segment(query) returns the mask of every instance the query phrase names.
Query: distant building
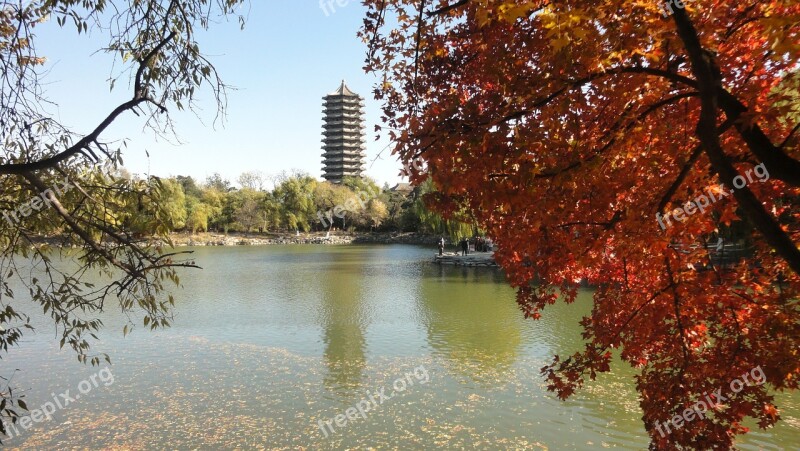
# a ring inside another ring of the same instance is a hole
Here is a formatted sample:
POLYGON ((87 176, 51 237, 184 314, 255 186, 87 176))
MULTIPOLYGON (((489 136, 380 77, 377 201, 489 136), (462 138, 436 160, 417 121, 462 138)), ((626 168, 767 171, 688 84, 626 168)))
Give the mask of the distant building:
POLYGON ((335 91, 324 97, 323 110, 324 117, 323 162, 323 178, 333 183, 341 183, 345 176, 361 177, 365 169, 365 128, 363 116, 364 100, 361 96, 351 91, 342 80, 341 86, 335 91))
POLYGON ((403 182, 396 184, 395 186, 390 189, 390 191, 394 192, 398 192, 405 195, 408 195, 412 193, 414 188, 410 183, 401 183, 403 182))

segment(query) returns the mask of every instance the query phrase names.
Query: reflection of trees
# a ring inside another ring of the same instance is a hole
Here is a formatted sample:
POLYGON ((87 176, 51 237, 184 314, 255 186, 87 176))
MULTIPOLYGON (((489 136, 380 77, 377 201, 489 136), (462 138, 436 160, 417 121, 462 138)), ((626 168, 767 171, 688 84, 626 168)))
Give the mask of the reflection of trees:
POLYGON ((366 366, 365 316, 363 311, 364 303, 362 290, 363 270, 364 266, 357 253, 347 251, 330 253, 330 266, 326 265, 320 272, 320 279, 312 283, 319 283, 322 291, 322 319, 324 330, 323 340, 325 345, 324 358, 327 369, 323 382, 328 390, 342 392, 355 392, 364 382, 363 372, 366 366))
POLYGON ((429 344, 450 363, 455 371, 477 381, 495 381, 502 378, 517 358, 522 343, 521 314, 514 301, 514 292, 507 284, 497 283, 497 275, 492 271, 472 270, 457 268, 431 268, 431 277, 423 279, 419 299, 422 321, 427 328, 429 344))

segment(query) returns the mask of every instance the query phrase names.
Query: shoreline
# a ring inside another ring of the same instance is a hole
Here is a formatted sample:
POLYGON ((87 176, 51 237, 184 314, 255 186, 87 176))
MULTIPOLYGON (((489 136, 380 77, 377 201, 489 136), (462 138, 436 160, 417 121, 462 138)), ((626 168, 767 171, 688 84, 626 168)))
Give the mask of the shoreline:
POLYGON ((375 244, 401 244, 424 245, 435 245, 440 237, 413 232, 403 233, 349 233, 333 232, 329 235, 325 232, 316 232, 296 234, 288 233, 264 233, 260 234, 222 233, 206 233, 197 234, 181 233, 174 233, 170 235, 174 247, 195 246, 257 246, 307 244, 326 245, 375 244))

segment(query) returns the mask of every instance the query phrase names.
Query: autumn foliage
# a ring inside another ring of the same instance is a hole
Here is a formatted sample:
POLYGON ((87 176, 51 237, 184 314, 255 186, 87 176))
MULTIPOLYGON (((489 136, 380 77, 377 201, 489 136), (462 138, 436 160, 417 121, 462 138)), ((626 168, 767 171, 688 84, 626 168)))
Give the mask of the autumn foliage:
POLYGON ((587 280, 597 286, 592 313, 582 321, 587 346, 573 355, 558 357, 542 371, 552 389, 565 398, 598 373, 609 371, 614 351, 639 371, 636 382, 652 449, 731 447, 737 434, 748 432, 741 422, 749 416, 765 429, 780 419, 771 392, 796 389, 800 375, 800 275, 800 142, 798 128, 800 117, 800 4, 795 0, 753 2, 692 0, 665 17, 659 1, 366 0, 369 10, 361 36, 369 45, 367 69, 384 77, 374 94, 384 102, 385 123, 403 162, 422 156, 427 168, 412 175, 416 184, 430 177, 440 193, 430 201, 445 215, 465 208, 500 246, 496 256, 519 291, 518 301, 525 315, 537 319, 548 304, 576 299, 576 281, 587 280), (663 436, 655 428, 692 406, 702 394, 713 392, 757 367, 763 368, 767 384, 747 386, 708 413, 663 436), (670 212, 722 184, 732 193, 662 229, 656 215, 670 212), (747 258, 726 266, 712 260, 708 245, 721 238, 738 241, 750 250, 747 258), (771 177, 734 190, 734 179, 762 164, 771 177))

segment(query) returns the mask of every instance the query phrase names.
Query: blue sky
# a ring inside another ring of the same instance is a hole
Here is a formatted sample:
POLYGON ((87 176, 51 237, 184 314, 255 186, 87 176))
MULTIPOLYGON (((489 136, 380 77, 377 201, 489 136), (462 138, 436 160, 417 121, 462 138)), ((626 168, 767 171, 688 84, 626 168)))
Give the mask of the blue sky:
MULTIPOLYGON (((292 169, 302 170, 321 178, 322 97, 337 88, 342 79, 366 100, 367 174, 382 184, 399 182, 400 165, 387 148, 388 139, 375 140, 374 126, 380 120, 380 106, 371 93, 376 77, 362 72, 366 47, 356 36, 366 9, 356 0, 350 0, 341 8, 334 2, 326 15, 317 0, 251 0, 245 29, 241 31, 235 17, 228 22, 215 25, 198 40, 226 83, 234 87, 228 94, 227 117, 223 126, 213 126, 215 108, 210 94, 201 95, 199 119, 194 113, 172 111, 180 144, 155 136, 150 130, 143 130, 143 119, 129 113, 104 134, 106 142, 128 138, 128 147, 123 153, 124 165, 135 173, 163 176, 190 175, 201 180, 216 171, 233 182, 241 172, 259 170, 269 175, 292 169)), ((113 58, 95 51, 106 42, 103 32, 79 37, 71 27, 60 28, 49 22, 37 31, 38 52, 47 57, 46 95, 59 106, 49 108, 64 123, 80 133, 87 133, 118 103, 130 95, 125 85, 119 85, 110 93, 107 80, 112 72, 113 58)))

